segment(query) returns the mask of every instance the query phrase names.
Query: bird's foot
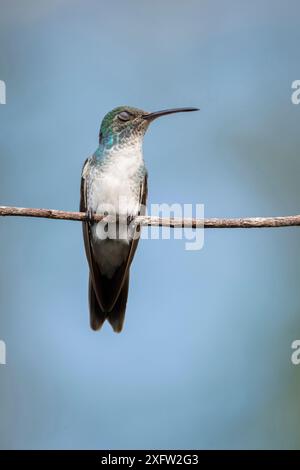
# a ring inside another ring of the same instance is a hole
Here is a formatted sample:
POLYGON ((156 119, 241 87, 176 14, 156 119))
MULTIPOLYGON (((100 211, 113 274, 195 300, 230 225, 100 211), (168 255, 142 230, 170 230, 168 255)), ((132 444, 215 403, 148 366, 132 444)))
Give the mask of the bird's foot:
POLYGON ((88 209, 86 213, 86 217, 87 223, 88 221, 91 225, 94 221, 94 211, 93 213, 92 209, 88 209))
POLYGON ((131 215, 128 215, 127 218, 127 223, 128 227, 129 225, 133 225, 135 222, 135 216, 131 215))

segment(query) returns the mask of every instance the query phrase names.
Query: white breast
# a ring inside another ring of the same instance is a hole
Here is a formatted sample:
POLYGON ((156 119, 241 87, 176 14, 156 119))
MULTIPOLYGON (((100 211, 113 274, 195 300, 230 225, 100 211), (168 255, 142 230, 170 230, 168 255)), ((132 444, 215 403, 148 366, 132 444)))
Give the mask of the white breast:
POLYGON ((95 169, 93 175, 91 182, 89 207, 96 213, 113 212, 123 215, 136 215, 139 208, 139 195, 137 189, 137 184, 136 175, 143 161, 141 143, 138 141, 112 153, 108 161, 103 168, 95 169))

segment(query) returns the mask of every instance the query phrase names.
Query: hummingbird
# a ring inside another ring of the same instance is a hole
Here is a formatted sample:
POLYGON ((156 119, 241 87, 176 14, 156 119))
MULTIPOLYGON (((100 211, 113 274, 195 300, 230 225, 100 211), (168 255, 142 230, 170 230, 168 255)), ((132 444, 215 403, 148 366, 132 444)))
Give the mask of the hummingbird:
POLYGON ((134 218, 139 215, 144 215, 146 210, 147 194, 147 180, 148 176, 143 157, 142 145, 144 136, 149 124, 159 117, 175 113, 197 111, 197 108, 179 108, 150 112, 127 106, 122 106, 114 109, 105 116, 101 124, 99 135, 99 146, 93 155, 84 162, 81 178, 80 211, 87 213, 87 220, 83 222, 83 235, 89 270, 88 298, 91 328, 97 331, 107 319, 115 332, 121 332, 124 321, 129 285, 129 271, 138 243, 140 235, 140 227, 134 223, 134 218), (113 219, 114 224, 107 222, 107 218, 97 222, 93 220, 94 214, 101 214, 113 219))

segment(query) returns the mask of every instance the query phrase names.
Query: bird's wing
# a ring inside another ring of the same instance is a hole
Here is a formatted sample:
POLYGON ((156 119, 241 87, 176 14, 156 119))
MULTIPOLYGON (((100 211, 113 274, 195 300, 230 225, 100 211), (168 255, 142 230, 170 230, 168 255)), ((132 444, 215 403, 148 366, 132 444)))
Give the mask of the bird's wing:
MULTIPOLYGON (((93 286, 97 286, 97 291, 95 287, 96 296, 99 304, 102 310, 104 310, 101 301, 103 295, 102 291, 101 274, 92 252, 91 239, 91 224, 88 222, 83 222, 82 225, 84 242, 86 255, 89 266, 90 272, 90 276, 93 286)), ((87 187, 86 176, 89 166, 89 159, 86 160, 83 166, 81 178, 80 199, 80 212, 87 212, 88 209, 87 204, 87 187)))
MULTIPOLYGON (((105 276, 103 276, 95 259, 92 252, 91 239, 91 224, 88 222, 83 222, 83 234, 86 254, 90 270, 91 280, 100 308, 104 311, 108 312, 112 310, 117 301, 125 280, 126 280, 129 269, 131 263, 137 247, 139 239, 140 227, 135 227, 133 239, 130 243, 128 249, 128 254, 124 262, 119 266, 111 279, 109 279, 105 276)), ((87 159, 84 164, 82 172, 81 185, 80 212, 87 212, 87 195, 86 180, 85 176, 88 170, 89 160, 87 159)), ((140 187, 140 205, 142 205, 141 215, 144 215, 147 197, 147 175, 146 173, 140 187)))

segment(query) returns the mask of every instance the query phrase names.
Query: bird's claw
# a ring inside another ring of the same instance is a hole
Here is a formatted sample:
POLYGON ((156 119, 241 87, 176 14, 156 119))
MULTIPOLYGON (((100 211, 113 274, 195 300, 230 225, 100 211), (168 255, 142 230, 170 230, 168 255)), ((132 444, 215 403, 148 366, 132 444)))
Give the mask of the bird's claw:
POLYGON ((94 221, 94 214, 92 210, 90 209, 88 209, 86 213, 86 217, 87 223, 88 221, 91 225, 94 221))
POLYGON ((128 215, 127 218, 127 225, 131 225, 135 220, 135 217, 132 215, 128 215))

